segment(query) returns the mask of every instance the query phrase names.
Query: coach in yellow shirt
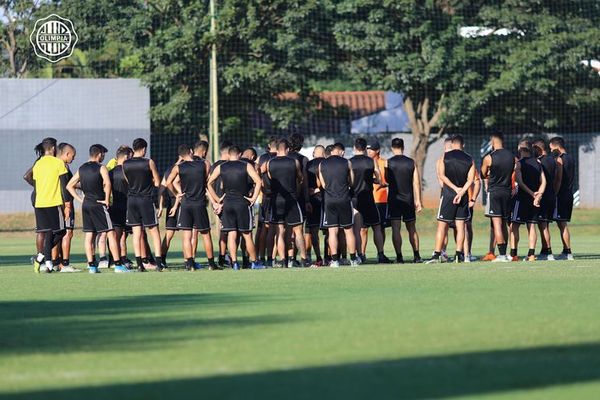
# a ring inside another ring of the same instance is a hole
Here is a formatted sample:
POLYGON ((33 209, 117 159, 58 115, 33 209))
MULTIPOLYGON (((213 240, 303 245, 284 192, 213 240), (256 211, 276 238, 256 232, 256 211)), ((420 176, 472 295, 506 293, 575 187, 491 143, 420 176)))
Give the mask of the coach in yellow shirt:
POLYGON ((57 140, 53 138, 45 138, 40 144, 45 154, 34 165, 32 171, 36 195, 34 207, 35 209, 36 231, 44 234, 44 250, 34 258, 34 268, 36 272, 53 272, 52 248, 61 241, 65 233, 65 223, 63 211, 63 197, 66 189, 67 170, 63 161, 55 157, 57 140))

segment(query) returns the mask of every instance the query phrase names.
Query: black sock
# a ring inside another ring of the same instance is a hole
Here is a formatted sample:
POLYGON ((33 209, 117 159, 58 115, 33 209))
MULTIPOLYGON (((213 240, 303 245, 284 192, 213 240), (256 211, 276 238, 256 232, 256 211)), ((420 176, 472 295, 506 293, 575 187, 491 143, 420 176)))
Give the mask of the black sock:
POLYGON ((464 260, 464 252, 462 251, 456 251, 455 253, 455 257, 456 257, 460 260, 464 260))
POLYGON ((552 251, 553 250, 549 247, 545 250, 548 251, 544 254, 549 255, 553 254, 552 251))
POLYGON ((501 244, 498 244, 498 246, 499 254, 504 256, 505 254, 506 256, 507 244, 505 243, 501 244))
POLYGON ((156 259, 156 263, 157 265, 161 265, 164 264, 162 256, 156 256, 155 259, 156 259))
POLYGON ((52 264, 53 266, 57 266, 59 265, 59 261, 58 259, 54 259, 53 261, 52 259, 52 264))
MULTIPOLYGON (((149 263, 149 261, 148 257, 145 257, 141 259, 144 264, 149 263)), ((136 258, 137 260, 137 257, 136 258)))
POLYGON ((103 261, 107 261, 107 257, 105 256, 101 256, 100 259, 101 263, 103 261))
POLYGON ((90 261, 92 262, 88 262, 88 267, 94 267, 96 266, 95 261, 90 261))
POLYGON ((121 260, 120 259, 115 261, 114 260, 114 265, 117 266, 121 266, 122 264, 121 260))
POLYGON ((548 251, 549 250, 545 247, 542 247, 540 251, 541 256, 542 255, 546 255, 549 254, 548 251))
POLYGON ((413 251, 414 259, 419 259, 421 258, 419 250, 415 250, 413 251))
POLYGON ((273 257, 272 256, 268 256, 267 259, 268 262, 272 262, 273 261, 273 257))
POLYGON ((214 264, 214 257, 211 257, 207 258, 209 263, 212 264, 214 264))
POLYGON ((382 251, 380 251, 377 253, 378 257, 383 257, 384 256, 384 252, 382 251))
POLYGON ((571 249, 569 248, 563 248, 563 253, 566 254, 571 254, 571 249))
POLYGON ((517 249, 511 249, 510 252, 511 257, 513 257, 517 256, 517 249))
POLYGON ((355 261, 357 257, 356 253, 351 253, 350 256, 351 260, 354 261, 355 261))
POLYGON ((65 266, 69 266, 70 262, 70 260, 68 259, 63 259, 62 261, 62 265, 65 266))
POLYGON ((321 258, 320 256, 316 258, 316 260, 322 262, 323 261, 322 256, 321 258))
POLYGON ((441 252, 437 251, 434 251, 433 256, 432 254, 432 259, 439 259, 441 255, 441 252))
POLYGON ((122 264, 124 264, 128 261, 126 256, 122 256, 121 258, 120 256, 120 260, 122 264))
POLYGON ((535 255, 535 249, 530 249, 532 248, 528 249, 528 257, 531 256, 535 255))
POLYGON ((137 255, 135 258, 137 267, 142 267, 143 265, 143 259, 141 257, 137 257, 137 255))
POLYGON ((397 260, 401 260, 403 259, 403 255, 400 251, 400 253, 396 253, 396 258, 397 260))
POLYGON ((186 259, 186 265, 189 267, 193 268, 195 265, 194 258, 192 257, 186 259))
POLYGON ((339 261, 339 256, 338 254, 335 254, 331 255, 332 262, 333 261, 339 261))

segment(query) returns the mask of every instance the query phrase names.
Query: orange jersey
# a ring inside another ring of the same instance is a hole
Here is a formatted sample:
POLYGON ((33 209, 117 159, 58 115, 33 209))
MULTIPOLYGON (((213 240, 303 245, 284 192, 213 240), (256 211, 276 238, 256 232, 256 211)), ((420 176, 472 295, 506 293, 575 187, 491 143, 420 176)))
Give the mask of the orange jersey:
MULTIPOLYGON (((387 186, 383 187, 379 184, 373 184, 374 190, 373 192, 375 203, 387 203, 388 194, 388 190, 387 186)), ((381 179, 381 184, 387 185, 387 182, 385 178, 385 159, 380 157, 376 159, 378 167, 380 171, 381 179)))

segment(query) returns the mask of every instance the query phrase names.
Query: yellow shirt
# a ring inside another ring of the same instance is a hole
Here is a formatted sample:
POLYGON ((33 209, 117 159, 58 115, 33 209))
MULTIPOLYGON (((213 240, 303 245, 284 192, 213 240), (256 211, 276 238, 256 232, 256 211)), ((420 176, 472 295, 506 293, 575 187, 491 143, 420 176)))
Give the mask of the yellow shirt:
POLYGON ((116 167, 117 166, 117 162, 116 158, 112 158, 114 159, 109 160, 107 164, 106 165, 107 170, 110 171, 116 167))
POLYGON ((65 163, 61 160, 53 156, 44 156, 35 163, 33 170, 33 178, 35 182, 36 199, 35 204, 35 208, 43 208, 63 205, 63 201, 59 176, 67 174, 65 163))

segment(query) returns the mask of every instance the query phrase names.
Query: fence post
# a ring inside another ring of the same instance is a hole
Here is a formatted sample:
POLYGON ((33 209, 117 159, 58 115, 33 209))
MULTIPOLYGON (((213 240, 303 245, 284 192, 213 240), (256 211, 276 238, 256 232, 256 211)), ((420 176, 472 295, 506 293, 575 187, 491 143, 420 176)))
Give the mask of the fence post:
POLYGON ((217 72, 217 54, 216 43, 214 43, 216 33, 215 4, 216 0, 210 0, 210 12, 211 22, 210 29, 213 39, 213 43, 211 46, 210 71, 210 113, 209 128, 210 146, 212 149, 212 161, 213 163, 219 159, 219 149, 218 110, 217 72))

